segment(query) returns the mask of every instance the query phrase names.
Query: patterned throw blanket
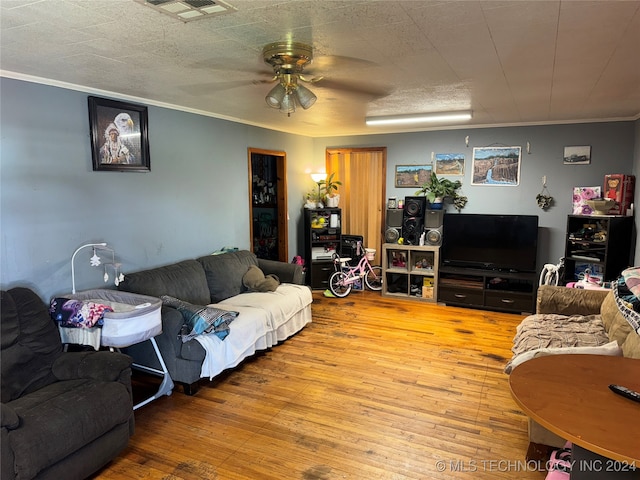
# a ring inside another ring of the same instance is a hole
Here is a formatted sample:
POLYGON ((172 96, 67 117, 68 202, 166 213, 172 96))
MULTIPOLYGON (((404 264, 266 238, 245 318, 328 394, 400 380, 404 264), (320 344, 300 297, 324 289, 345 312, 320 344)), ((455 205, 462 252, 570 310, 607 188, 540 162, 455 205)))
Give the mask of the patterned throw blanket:
POLYGON ((184 322, 180 335, 181 339, 183 343, 193 339, 199 335, 206 334, 215 334, 220 340, 224 340, 230 332, 229 324, 239 315, 239 312, 233 311, 228 311, 208 306, 196 305, 170 296, 164 295, 160 297, 164 305, 175 308, 182 314, 184 322))
POLYGON ((616 303, 621 313, 635 331, 640 335, 640 267, 634 267, 624 270, 613 286, 614 296, 616 303))
POLYGON ((51 318, 58 323, 60 327, 75 328, 90 328, 95 326, 102 327, 104 323, 104 313, 114 311, 110 306, 88 301, 82 301, 68 298, 58 297, 51 301, 49 310, 51 318))
POLYGON ((576 315, 570 316, 555 314, 536 314, 526 317, 517 328, 512 347, 513 356, 504 369, 507 374, 511 372, 514 363, 518 363, 518 356, 542 349, 576 347, 598 347, 608 344, 609 340, 600 315, 576 315))

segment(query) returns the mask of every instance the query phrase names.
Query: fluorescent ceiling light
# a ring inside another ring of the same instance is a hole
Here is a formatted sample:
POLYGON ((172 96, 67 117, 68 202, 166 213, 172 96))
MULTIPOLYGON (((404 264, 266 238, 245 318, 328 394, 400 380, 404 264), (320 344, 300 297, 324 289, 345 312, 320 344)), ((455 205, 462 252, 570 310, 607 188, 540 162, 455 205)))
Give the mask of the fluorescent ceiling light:
POLYGON ((405 115, 397 115, 370 117, 366 117, 366 124, 370 126, 387 125, 410 124, 441 122, 451 122, 469 120, 472 118, 472 111, 457 111, 455 112, 444 112, 417 114, 405 115))

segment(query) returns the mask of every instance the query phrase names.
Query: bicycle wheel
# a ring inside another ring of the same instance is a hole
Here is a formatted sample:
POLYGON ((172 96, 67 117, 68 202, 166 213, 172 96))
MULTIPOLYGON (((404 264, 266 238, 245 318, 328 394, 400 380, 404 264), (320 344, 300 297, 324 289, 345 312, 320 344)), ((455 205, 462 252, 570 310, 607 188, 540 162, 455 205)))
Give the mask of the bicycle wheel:
POLYGON ((332 294, 338 297, 342 298, 348 296, 352 289, 352 283, 345 284, 344 282, 347 278, 347 275, 343 272, 335 272, 330 276, 329 281, 329 288, 332 294))
POLYGON ((366 286, 371 290, 378 291, 382 290, 382 283, 383 279, 382 274, 382 268, 379 266, 372 266, 368 271, 364 278, 366 286))

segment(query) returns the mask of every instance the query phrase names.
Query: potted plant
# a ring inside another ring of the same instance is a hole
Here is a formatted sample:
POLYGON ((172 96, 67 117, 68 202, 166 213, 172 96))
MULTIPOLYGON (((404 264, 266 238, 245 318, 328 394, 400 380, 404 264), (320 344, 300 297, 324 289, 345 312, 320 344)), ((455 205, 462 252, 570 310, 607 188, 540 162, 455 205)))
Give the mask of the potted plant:
POLYGON ((455 206, 459 211, 466 203, 466 197, 459 196, 457 192, 463 184, 458 180, 452 181, 445 178, 438 178, 436 174, 432 171, 429 179, 426 183, 422 185, 421 189, 416 192, 416 195, 425 195, 430 204, 430 208, 435 209, 442 209, 442 203, 444 199, 448 197, 453 199, 455 206))
POLYGON ((325 196, 325 202, 328 207, 338 207, 340 195, 336 193, 339 187, 343 184, 339 181, 334 179, 335 171, 325 180, 321 180, 318 184, 322 186, 325 196))

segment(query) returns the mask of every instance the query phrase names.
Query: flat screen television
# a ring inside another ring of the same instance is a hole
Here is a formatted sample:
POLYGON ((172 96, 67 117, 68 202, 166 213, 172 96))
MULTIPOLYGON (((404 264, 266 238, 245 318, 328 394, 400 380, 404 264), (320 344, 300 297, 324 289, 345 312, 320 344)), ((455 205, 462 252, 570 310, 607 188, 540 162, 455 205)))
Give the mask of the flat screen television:
POLYGON ((443 227, 441 253, 442 264, 446 266, 453 266, 519 272, 536 272, 536 266, 538 231, 538 216, 532 215, 467 214, 446 214, 443 218, 443 227))

